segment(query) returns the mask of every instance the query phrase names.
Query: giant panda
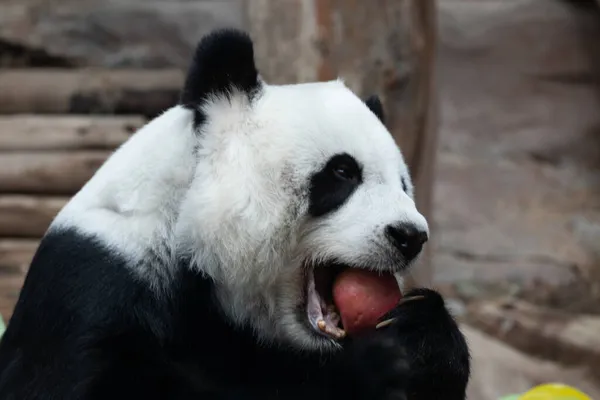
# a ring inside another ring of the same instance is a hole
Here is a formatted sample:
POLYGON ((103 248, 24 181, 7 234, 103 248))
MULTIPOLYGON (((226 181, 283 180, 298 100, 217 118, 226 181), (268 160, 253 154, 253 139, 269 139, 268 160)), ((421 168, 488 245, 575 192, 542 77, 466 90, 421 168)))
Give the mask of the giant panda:
POLYGON ((97 172, 57 215, 38 247, 0 348, 0 400, 215 399, 356 399, 463 400, 470 370, 469 351, 464 338, 437 291, 425 288, 412 290, 381 318, 392 323, 354 335, 346 334, 331 299, 335 276, 351 269, 383 278, 397 276, 397 286, 416 261, 429 234, 427 222, 415 207, 412 182, 401 152, 384 125, 383 106, 375 95, 363 101, 340 81, 269 86, 256 69, 252 40, 245 32, 220 28, 201 39, 188 72, 179 104, 149 122, 113 153, 97 172))

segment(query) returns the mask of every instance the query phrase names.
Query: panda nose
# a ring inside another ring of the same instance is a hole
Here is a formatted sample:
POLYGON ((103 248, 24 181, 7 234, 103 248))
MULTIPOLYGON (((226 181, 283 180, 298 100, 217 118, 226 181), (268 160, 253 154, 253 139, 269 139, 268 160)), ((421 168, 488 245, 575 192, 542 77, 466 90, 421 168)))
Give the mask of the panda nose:
POLYGON ((428 235, 426 231, 421 230, 414 225, 410 224, 401 224, 397 225, 388 225, 386 228, 386 234, 392 243, 401 253, 407 261, 411 261, 422 251, 423 245, 428 241, 428 235))

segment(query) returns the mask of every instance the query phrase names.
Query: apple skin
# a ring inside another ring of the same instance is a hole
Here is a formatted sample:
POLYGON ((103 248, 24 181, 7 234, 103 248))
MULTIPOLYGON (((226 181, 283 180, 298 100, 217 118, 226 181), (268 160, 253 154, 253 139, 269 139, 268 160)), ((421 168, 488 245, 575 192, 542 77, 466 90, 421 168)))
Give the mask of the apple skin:
POLYGON ((338 275, 333 286, 333 295, 334 301, 341 318, 344 329, 348 335, 354 335, 375 328, 381 317, 393 309, 399 302, 402 297, 396 278, 392 274, 375 272, 359 269, 347 269, 338 275))

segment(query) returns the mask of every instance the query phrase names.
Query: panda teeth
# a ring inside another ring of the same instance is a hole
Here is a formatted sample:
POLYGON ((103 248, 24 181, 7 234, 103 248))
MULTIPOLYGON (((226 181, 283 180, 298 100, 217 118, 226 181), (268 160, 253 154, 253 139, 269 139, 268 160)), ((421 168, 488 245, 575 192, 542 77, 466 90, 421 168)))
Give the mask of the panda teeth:
POLYGON ((318 328, 324 333, 328 334, 335 337, 337 339, 341 339, 345 337, 346 336, 346 332, 342 329, 338 328, 337 327, 328 325, 324 319, 320 319, 317 323, 318 328))
MULTIPOLYGON (((315 330, 328 337, 338 340, 345 337, 346 333, 340 325, 341 319, 335 305, 331 302, 326 301, 325 296, 322 296, 317 289, 317 286, 314 274, 314 270, 311 270, 307 277, 306 298, 307 315, 310 324, 315 330)), ((324 285, 327 287, 330 285, 324 285)))

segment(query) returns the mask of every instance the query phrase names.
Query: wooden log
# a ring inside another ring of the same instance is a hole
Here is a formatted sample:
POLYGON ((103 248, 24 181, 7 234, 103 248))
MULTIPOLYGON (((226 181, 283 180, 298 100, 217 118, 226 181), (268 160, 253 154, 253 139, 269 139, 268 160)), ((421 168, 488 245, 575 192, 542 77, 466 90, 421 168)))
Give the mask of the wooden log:
POLYGON ((151 117, 155 116, 177 103, 183 80, 183 72, 179 70, 136 70, 132 69, 114 70, 92 69, 6 69, 0 71, 0 114, 23 113, 62 114, 68 113, 83 114, 139 114, 151 117))
POLYGON ((34 196, 14 195, 0 196, 0 237, 35 238, 42 236, 46 231, 49 225, 60 210, 66 203, 68 199, 59 197, 34 196))
POLYGON ((24 276, 13 276, 0 278, 0 314, 2 314, 4 321, 7 323, 12 315, 15 304, 18 300, 19 294, 25 278, 24 276))
MULTIPOLYGON (((416 201, 419 209, 432 224, 431 202, 437 138, 436 120, 437 104, 434 70, 436 43, 437 8, 435 0, 396 0, 348 1, 340 0, 283 2, 278 0, 245 1, 248 28, 255 40, 255 50, 260 71, 268 81, 279 83, 294 81, 330 80, 340 76, 356 92, 364 98, 375 93, 381 96, 388 119, 388 126, 402 150, 411 170, 416 188, 416 201)), ((408 286, 429 285, 432 280, 431 263, 427 253, 419 266, 413 271, 414 279, 408 286)))
POLYGON ((11 316, 31 261, 39 244, 38 240, 16 239, 0 239, 0 312, 6 323, 11 316))
POLYGON ((140 116, 68 116, 12 115, 10 116, 0 116, 0 151, 19 151, 102 149, 113 149, 121 144, 129 138, 131 134, 144 125, 145 119, 140 116))
POLYGON ((499 302, 485 301, 472 304, 469 308, 468 320, 472 325, 520 350, 535 356, 569 365, 589 367, 590 371, 600 378, 597 367, 600 363, 600 316, 573 314, 569 314, 554 310, 543 308, 517 300, 499 302))
POLYGON ((96 151, 56 152, 41 153, 40 152, 0 153, 0 193, 42 194, 53 195, 71 195, 78 191, 91 177, 111 153, 109 151, 96 151))
POLYGON ((0 239, 0 313, 6 323, 10 318, 16 303, 28 269, 39 243, 37 240, 19 239, 0 239))
POLYGON ((26 274, 32 259, 40 242, 36 239, 27 239, 9 238, 7 239, 0 239, 0 281, 5 277, 16 275, 20 276, 26 274))

